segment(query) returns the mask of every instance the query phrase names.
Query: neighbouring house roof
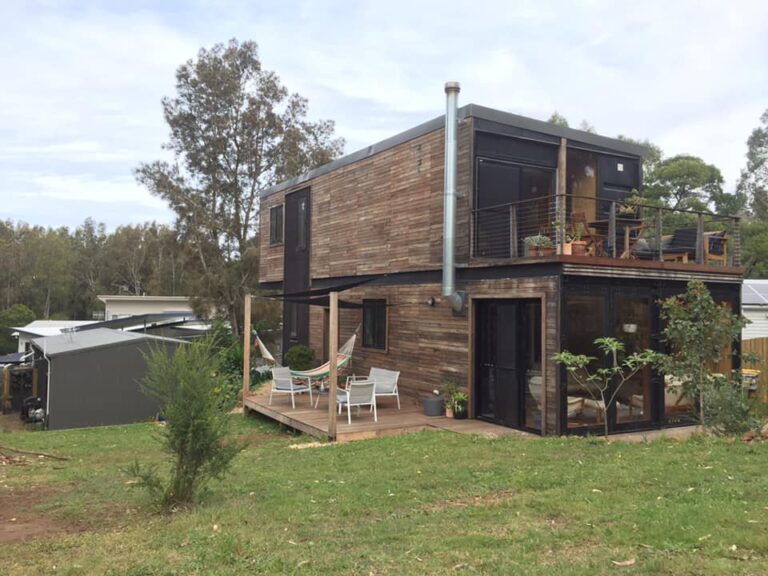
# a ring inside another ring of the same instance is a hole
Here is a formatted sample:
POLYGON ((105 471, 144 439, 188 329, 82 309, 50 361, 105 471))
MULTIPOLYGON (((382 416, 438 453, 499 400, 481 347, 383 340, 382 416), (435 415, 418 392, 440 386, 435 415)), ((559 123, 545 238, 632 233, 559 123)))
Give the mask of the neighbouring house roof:
MULTIPOLYGON (((618 153, 641 157, 647 154, 647 148, 638 144, 585 131, 556 125, 551 123, 473 104, 468 104, 458 109, 458 120, 470 117, 506 125, 560 138, 565 138, 575 143, 609 150, 618 153)), ((442 115, 424 123, 367 147, 337 159, 294 178, 277 184, 261 191, 260 196, 264 198, 276 193, 309 181, 317 177, 376 154, 444 127, 445 116, 442 115)))
POLYGON ((768 279, 764 280, 752 279, 748 279, 743 282, 741 291, 742 305, 745 306, 768 306, 768 279))
POLYGON ((54 357, 66 354, 75 353, 83 351, 122 345, 126 343, 147 340, 166 342, 186 343, 186 341, 132 332, 128 332, 103 328, 69 333, 35 339, 31 342, 36 348, 44 352, 47 357, 54 357))
POLYGON ((21 364, 24 360, 24 356, 29 353, 21 352, 2 355, 0 355, 0 366, 10 364, 21 364))
POLYGON ((108 301, 131 302, 161 302, 184 303, 189 303, 192 298, 185 296, 158 296, 136 295, 97 295, 97 298, 101 301, 105 303, 108 301))
POLYGON ((171 325, 178 325, 191 322, 199 325, 200 323, 195 314, 189 311, 182 311, 180 312, 171 312, 155 313, 134 315, 108 320, 100 321, 90 325, 81 327, 78 331, 102 328, 118 329, 132 331, 171 325))
POLYGON ((84 321, 78 320, 74 321, 66 320, 36 320, 22 327, 11 327, 16 334, 13 335, 23 334, 33 336, 51 336, 60 334, 64 331, 94 323, 94 321, 84 321))

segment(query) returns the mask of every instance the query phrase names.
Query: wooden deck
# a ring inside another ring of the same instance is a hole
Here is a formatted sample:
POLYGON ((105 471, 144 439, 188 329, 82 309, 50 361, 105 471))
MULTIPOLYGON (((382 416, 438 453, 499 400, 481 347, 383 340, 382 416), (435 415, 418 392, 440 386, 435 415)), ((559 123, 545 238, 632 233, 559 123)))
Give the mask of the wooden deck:
MULTIPOLYGON (((441 417, 424 417, 421 406, 415 398, 401 395, 401 410, 397 409, 396 398, 386 397, 377 402, 378 414, 378 422, 374 422, 373 415, 366 409, 361 409, 359 414, 353 408, 351 425, 347 423, 346 410, 337 420, 337 441, 341 442, 365 439, 381 436, 393 435, 429 429, 439 429, 461 433, 482 435, 490 437, 509 436, 535 436, 527 433, 477 420, 458 420, 441 417)), ((259 413, 294 429, 316 437, 328 438, 328 413, 327 396, 321 396, 318 408, 311 407, 308 396, 304 395, 296 395, 296 409, 291 408, 290 396, 286 394, 275 395, 271 407, 269 403, 269 389, 265 385, 263 389, 246 397, 244 403, 245 411, 259 413)))

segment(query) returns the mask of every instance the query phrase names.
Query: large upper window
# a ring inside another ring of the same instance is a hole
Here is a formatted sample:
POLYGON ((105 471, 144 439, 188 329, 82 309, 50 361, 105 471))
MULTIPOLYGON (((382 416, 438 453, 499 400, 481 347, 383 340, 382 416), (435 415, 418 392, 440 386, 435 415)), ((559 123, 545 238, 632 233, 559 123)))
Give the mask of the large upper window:
POLYGON ((283 205, 280 205, 270 208, 270 244, 273 245, 283 243, 283 205))
POLYGON ((367 299, 363 301, 363 347, 385 350, 387 339, 387 307, 386 300, 382 299, 367 299))

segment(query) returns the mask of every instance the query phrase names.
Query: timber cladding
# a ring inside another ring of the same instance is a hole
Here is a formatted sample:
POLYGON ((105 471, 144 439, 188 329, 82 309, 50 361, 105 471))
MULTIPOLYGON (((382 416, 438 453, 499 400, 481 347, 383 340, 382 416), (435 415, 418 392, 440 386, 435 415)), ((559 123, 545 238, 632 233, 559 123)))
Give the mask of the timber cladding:
MULTIPOLYGON (((446 378, 462 382, 472 398, 474 373, 473 366, 473 317, 471 312, 462 317, 454 316, 449 306, 440 296, 440 283, 428 284, 362 286, 339 294, 342 300, 360 302, 364 299, 386 299, 388 306, 387 320, 388 324, 386 352, 362 347, 362 334, 359 330, 350 373, 367 374, 372 366, 400 371, 400 384, 402 393, 414 395, 431 394, 446 378), (431 296, 437 303, 431 307, 427 302, 431 296)), ((547 434, 558 433, 559 395, 557 391, 557 365, 549 359, 559 348, 559 277, 548 277, 472 281, 463 286, 472 300, 483 298, 539 298, 543 300, 542 322, 545 401, 545 428, 547 434)), ((315 351, 317 358, 323 357, 326 320, 323 308, 314 306, 310 309, 310 345, 315 351)), ((362 312, 358 309, 340 309, 339 343, 345 342, 362 322, 362 312)))
MULTIPOLYGON (((442 259, 443 194, 444 172, 444 132, 441 128, 283 191, 264 198, 261 205, 260 232, 260 282, 283 281, 284 244, 270 245, 270 208, 284 203, 286 194, 305 187, 310 187, 311 215, 310 277, 319 278, 441 269, 442 259)), ((459 132, 459 154, 457 188, 457 261, 468 261, 472 179, 472 118, 461 121, 459 132)))

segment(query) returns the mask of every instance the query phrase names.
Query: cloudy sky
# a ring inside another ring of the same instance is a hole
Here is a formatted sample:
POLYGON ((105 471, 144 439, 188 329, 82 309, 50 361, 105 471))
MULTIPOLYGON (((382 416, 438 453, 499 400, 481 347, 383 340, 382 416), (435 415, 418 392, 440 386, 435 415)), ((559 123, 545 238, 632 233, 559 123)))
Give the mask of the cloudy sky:
POLYGON ((167 136, 160 105, 161 97, 174 94, 174 69, 204 47, 233 37, 258 41, 263 66, 276 71, 288 88, 309 98, 311 117, 333 119, 350 152, 443 113, 443 82, 456 79, 462 83, 461 104, 472 102, 545 120, 556 109, 576 125, 586 118, 602 134, 648 138, 662 147, 667 156, 691 152, 720 167, 731 190, 744 163, 745 141, 768 105, 768 1, 649 1, 587 0, 568 2, 369 0, 331 1, 210 0, 163 2, 1 0, 0 5, 0 217, 49 226, 75 226, 90 216, 113 227, 149 220, 171 222, 169 210, 135 183, 131 170, 141 162, 165 157, 161 146, 167 136))

